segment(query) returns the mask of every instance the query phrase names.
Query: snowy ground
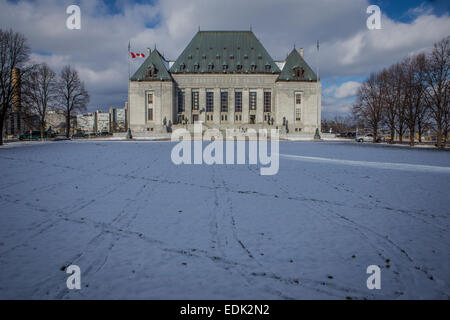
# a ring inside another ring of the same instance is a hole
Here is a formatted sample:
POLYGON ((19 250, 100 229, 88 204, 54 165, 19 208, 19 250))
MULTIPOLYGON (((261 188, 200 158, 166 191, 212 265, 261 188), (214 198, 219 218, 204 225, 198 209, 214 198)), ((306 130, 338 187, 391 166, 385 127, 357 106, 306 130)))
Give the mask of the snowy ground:
POLYGON ((204 299, 290 299, 317 298, 334 299, 429 298, 448 299, 450 295, 450 153, 432 150, 416 150, 347 143, 280 142, 280 170, 276 176, 259 176, 259 167, 246 165, 225 166, 173 165, 170 160, 171 142, 68 141, 61 142, 12 144, 0 149, 0 298, 69 299, 87 298, 204 299), (80 265, 82 273, 82 290, 69 291, 66 287, 67 275, 63 268, 72 264, 80 265), (378 264, 381 268, 381 290, 367 290, 366 267, 378 264))

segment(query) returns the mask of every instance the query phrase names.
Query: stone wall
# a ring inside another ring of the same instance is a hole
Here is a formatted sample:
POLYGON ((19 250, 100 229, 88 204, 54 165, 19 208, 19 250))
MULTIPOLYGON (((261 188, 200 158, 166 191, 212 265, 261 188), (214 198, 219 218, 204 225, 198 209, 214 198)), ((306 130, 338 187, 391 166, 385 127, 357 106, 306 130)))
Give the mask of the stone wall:
POLYGON ((175 82, 163 81, 130 81, 129 86, 129 118, 131 130, 135 132, 161 132, 164 117, 173 123, 177 123, 177 89, 183 89, 185 93, 185 111, 183 115, 191 123, 195 113, 200 120, 211 126, 219 127, 245 127, 250 121, 250 115, 254 114, 257 125, 264 123, 264 91, 271 91, 271 116, 274 120, 274 126, 282 127, 284 117, 288 122, 290 132, 300 127, 302 132, 314 132, 318 124, 320 129, 321 99, 321 84, 313 82, 275 82, 279 74, 240 74, 232 75, 210 74, 172 74, 175 82), (206 91, 214 91, 214 104, 213 121, 206 122, 206 91), (146 92, 154 92, 154 121, 146 121, 146 92), (236 90, 242 91, 242 122, 236 121, 235 105, 234 100, 236 90), (300 122, 295 122, 295 92, 302 92, 302 118, 300 122), (228 112, 221 114, 220 91, 228 91, 228 112), (249 111, 249 96, 251 91, 257 91, 257 111, 249 111), (199 111, 192 110, 192 90, 199 90, 199 111), (222 120, 223 115, 227 115, 227 121, 222 120))

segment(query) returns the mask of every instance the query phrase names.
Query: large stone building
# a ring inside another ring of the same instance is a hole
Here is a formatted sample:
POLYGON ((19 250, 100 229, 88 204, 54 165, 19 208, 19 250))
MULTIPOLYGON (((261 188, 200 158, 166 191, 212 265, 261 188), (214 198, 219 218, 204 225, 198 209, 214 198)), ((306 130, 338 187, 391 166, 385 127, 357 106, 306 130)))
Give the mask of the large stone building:
POLYGON ((161 132, 164 123, 192 123, 200 120, 210 127, 224 128, 275 127, 292 132, 313 133, 320 128, 321 106, 321 84, 313 71, 305 61, 303 55, 303 50, 298 51, 294 48, 284 61, 274 61, 252 31, 199 31, 181 54, 176 61, 167 61, 156 49, 151 52, 148 48, 146 59, 131 78, 129 84, 129 126, 133 132, 161 132))

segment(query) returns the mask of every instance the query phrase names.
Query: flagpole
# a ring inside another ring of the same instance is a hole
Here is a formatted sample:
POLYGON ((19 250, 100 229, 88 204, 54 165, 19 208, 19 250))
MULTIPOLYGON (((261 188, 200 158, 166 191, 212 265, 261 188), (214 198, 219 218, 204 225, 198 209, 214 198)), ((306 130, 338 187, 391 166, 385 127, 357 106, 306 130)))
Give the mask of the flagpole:
POLYGON ((128 82, 130 79, 130 42, 129 40, 128 49, 128 82))
MULTIPOLYGON (((320 80, 319 71, 319 50, 320 47, 319 40, 317 40, 317 67, 316 65, 317 71, 317 109, 317 127, 318 129, 320 125, 319 120, 319 84, 320 80)), ((320 135, 320 132, 319 133, 320 135)))
POLYGON ((319 70, 319 60, 320 62, 319 58, 320 60, 319 53, 319 49, 320 47, 319 40, 317 40, 317 80, 320 81, 319 70))

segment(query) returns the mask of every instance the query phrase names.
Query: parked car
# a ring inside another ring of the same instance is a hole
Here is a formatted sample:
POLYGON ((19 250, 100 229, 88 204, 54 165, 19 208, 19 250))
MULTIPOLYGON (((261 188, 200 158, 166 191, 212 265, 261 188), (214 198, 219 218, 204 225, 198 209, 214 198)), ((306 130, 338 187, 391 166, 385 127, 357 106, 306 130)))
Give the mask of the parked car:
MULTIPOLYGON (((369 133, 370 134, 360 135, 356 135, 355 140, 358 142, 373 142, 373 134, 369 133)), ((384 137, 380 136, 378 136, 376 140, 377 143, 382 142, 384 141, 384 137)))
MULTIPOLYGON (((19 140, 36 140, 41 139, 41 133, 39 130, 35 130, 33 131, 28 131, 23 134, 19 136, 19 140)), ((54 132, 49 130, 50 131, 44 131, 44 133, 43 137, 46 138, 51 138, 55 137, 55 136, 54 132)))
POLYGON ((74 139, 79 138, 84 138, 88 136, 86 133, 80 132, 76 132, 78 133, 72 134, 71 138, 73 139, 76 138, 74 139))

